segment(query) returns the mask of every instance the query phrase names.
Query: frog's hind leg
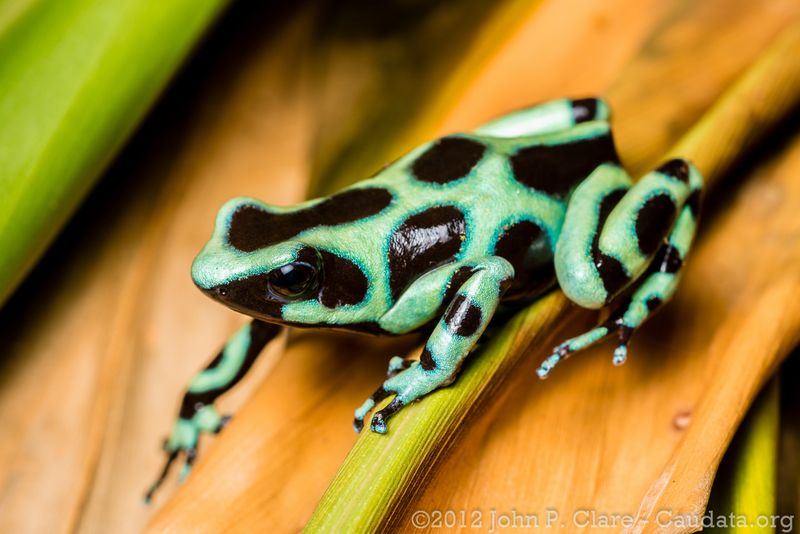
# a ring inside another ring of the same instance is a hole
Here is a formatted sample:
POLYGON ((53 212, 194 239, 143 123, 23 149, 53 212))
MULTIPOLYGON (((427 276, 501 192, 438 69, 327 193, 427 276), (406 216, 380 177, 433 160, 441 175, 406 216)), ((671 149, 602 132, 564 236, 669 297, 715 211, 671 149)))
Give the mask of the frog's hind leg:
POLYGON ((695 233, 703 181, 699 173, 689 162, 672 159, 628 190, 619 174, 622 170, 598 169, 573 195, 556 252, 556 268, 562 288, 570 299, 587 308, 598 308, 607 304, 635 281, 635 288, 605 321, 589 331, 558 345, 536 372, 544 379, 559 361, 614 334, 619 337, 613 360, 616 365, 624 363, 631 334, 664 303, 672 297, 677 286, 679 273, 695 233))
POLYGON ((405 369, 387 379, 363 405, 356 410, 354 424, 356 431, 360 431, 365 417, 377 403, 394 394, 392 401, 372 417, 371 428, 374 432, 385 433, 387 420, 401 408, 440 387, 448 385, 454 381, 463 362, 480 337, 496 310, 500 299, 514 276, 513 266, 501 257, 488 257, 474 263, 469 276, 460 286, 447 307, 442 319, 435 326, 418 361, 414 361, 405 369))
POLYGON ((144 499, 148 502, 166 477, 172 464, 177 460, 181 452, 185 453, 185 462, 180 476, 181 480, 188 475, 197 456, 197 447, 200 435, 204 433, 217 433, 230 421, 230 416, 221 416, 213 405, 214 401, 237 384, 252 366, 263 347, 281 331, 279 326, 255 320, 241 328, 230 338, 217 356, 210 362, 206 368, 195 376, 184 395, 178 417, 169 436, 164 445, 167 460, 158 478, 148 491, 144 499))
POLYGON ((556 132, 571 128, 577 124, 590 121, 608 121, 610 117, 609 107, 604 100, 597 98, 586 98, 582 99, 562 99, 554 100, 507 114, 478 128, 475 133, 482 135, 494 137, 524 137, 556 132))

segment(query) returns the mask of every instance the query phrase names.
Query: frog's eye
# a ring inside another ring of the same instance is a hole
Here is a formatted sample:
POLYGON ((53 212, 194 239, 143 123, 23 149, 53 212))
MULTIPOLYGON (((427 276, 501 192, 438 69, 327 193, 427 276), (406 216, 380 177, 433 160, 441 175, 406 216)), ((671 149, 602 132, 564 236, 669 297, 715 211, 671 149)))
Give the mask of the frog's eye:
POLYGON ((316 287, 317 281, 317 270, 314 266, 304 262, 293 262, 280 267, 271 271, 268 275, 268 288, 270 293, 283 299, 293 300, 297 300, 301 298, 316 287))

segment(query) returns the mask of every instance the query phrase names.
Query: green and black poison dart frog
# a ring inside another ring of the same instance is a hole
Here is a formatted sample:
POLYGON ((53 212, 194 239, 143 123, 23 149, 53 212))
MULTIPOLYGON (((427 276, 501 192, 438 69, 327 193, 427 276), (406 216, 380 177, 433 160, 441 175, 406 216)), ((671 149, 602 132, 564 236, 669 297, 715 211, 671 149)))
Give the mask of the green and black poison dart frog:
POLYGON ((168 461, 155 489, 181 451, 185 452, 184 476, 195 460, 198 437, 204 432, 218 432, 228 420, 217 412, 212 402, 241 379, 262 349, 284 326, 327 327, 395 336, 425 329, 430 333, 419 360, 391 358, 387 378, 355 413, 355 428, 359 432, 368 413, 387 396, 393 399, 371 417, 371 431, 385 433, 388 419, 404 406, 454 381, 463 362, 499 307, 530 302, 557 285, 577 305, 593 309, 616 304, 610 318, 584 334, 559 344, 537 370, 544 379, 560 360, 615 333, 620 341, 612 359, 616 365, 625 361, 630 334, 675 293, 678 275, 695 233, 703 180, 695 167, 685 160, 669 160, 634 184, 621 165, 612 140, 608 106, 600 99, 558 100, 509 114, 468 133, 455 134, 421 145, 369 178, 329 197, 311 200, 290 208, 274 207, 250 198, 231 199, 219 212, 212 237, 194 261, 191 274, 196 285, 209 296, 255 319, 234 334, 214 360, 191 382, 166 447, 168 461))

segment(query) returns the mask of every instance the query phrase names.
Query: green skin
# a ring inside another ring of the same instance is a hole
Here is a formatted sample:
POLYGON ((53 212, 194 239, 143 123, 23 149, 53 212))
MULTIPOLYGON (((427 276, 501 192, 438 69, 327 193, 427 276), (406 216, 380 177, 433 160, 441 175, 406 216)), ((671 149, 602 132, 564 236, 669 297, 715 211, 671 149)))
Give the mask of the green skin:
POLYGON ((565 357, 615 333, 620 338, 613 362, 624 363, 630 334, 674 294, 681 265, 694 237, 702 178, 690 163, 674 159, 634 184, 613 154, 607 104, 597 99, 574 100, 560 99, 506 115, 470 133, 449 136, 455 146, 483 146, 477 162, 467 162, 463 176, 446 176, 470 157, 467 148, 445 156, 439 140, 419 146, 372 177, 344 190, 358 194, 376 188, 390 193, 391 201, 351 221, 342 221, 342 214, 363 208, 363 202, 331 210, 321 198, 288 208, 272 207, 250 198, 231 199, 219 212, 213 236, 195 260, 191 272, 196 285, 217 300, 256 319, 232 336, 217 359, 191 382, 181 414, 165 447, 171 462, 180 451, 188 453, 184 476, 194 460, 200 434, 220 431, 225 421, 210 403, 239 380, 255 355, 278 331, 264 332, 267 324, 333 328, 396 335, 422 330, 431 332, 420 360, 390 359, 389 378, 355 412, 356 430, 380 401, 393 395, 391 402, 372 416, 371 431, 385 433, 387 419, 402 407, 454 381, 463 362, 481 336, 498 307, 528 303, 556 285, 578 306, 595 309, 616 303, 610 318, 595 328, 556 347, 536 372, 542 379, 565 357), (449 227, 430 223, 427 230, 394 239, 411 215, 419 219, 438 206, 451 206, 464 216, 449 227), (537 182, 536 173, 552 164, 553 157, 563 158, 565 168, 581 169, 574 162, 589 162, 586 171, 565 184, 537 182), (510 239, 509 229, 524 220, 541 234, 535 241, 510 239), (430 261, 411 261, 418 247, 432 241, 454 250, 436 257, 436 247, 429 247, 430 261), (276 242, 259 236, 298 212, 276 242), (521 180, 524 150, 532 150, 532 181, 521 180), (283 277, 281 269, 301 263, 303 276, 283 277), (238 216, 244 211, 274 217, 263 222, 238 216), (612 156, 600 154, 593 143, 608 140, 612 156), (349 261, 349 270, 327 260, 333 255, 349 261), (525 264, 514 258, 514 246, 524 247, 525 264), (401 286, 394 278, 399 273, 411 273, 401 286))

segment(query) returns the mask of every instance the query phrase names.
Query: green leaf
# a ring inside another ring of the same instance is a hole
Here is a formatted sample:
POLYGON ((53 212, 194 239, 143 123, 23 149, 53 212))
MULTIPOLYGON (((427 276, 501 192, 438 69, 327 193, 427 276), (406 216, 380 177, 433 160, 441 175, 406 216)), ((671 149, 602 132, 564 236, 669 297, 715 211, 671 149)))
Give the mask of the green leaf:
POLYGON ((16 0, 0 5, 0 258, 0 306, 24 277, 158 96, 192 48, 229 0, 60 0, 56 2, 41 0, 16 0))
POLYGON ((754 403, 734 438, 721 464, 713 487, 705 520, 710 527, 710 532, 729 533, 767 533, 776 531, 771 522, 776 512, 776 495, 780 401, 779 381, 776 377, 770 381, 754 403))

